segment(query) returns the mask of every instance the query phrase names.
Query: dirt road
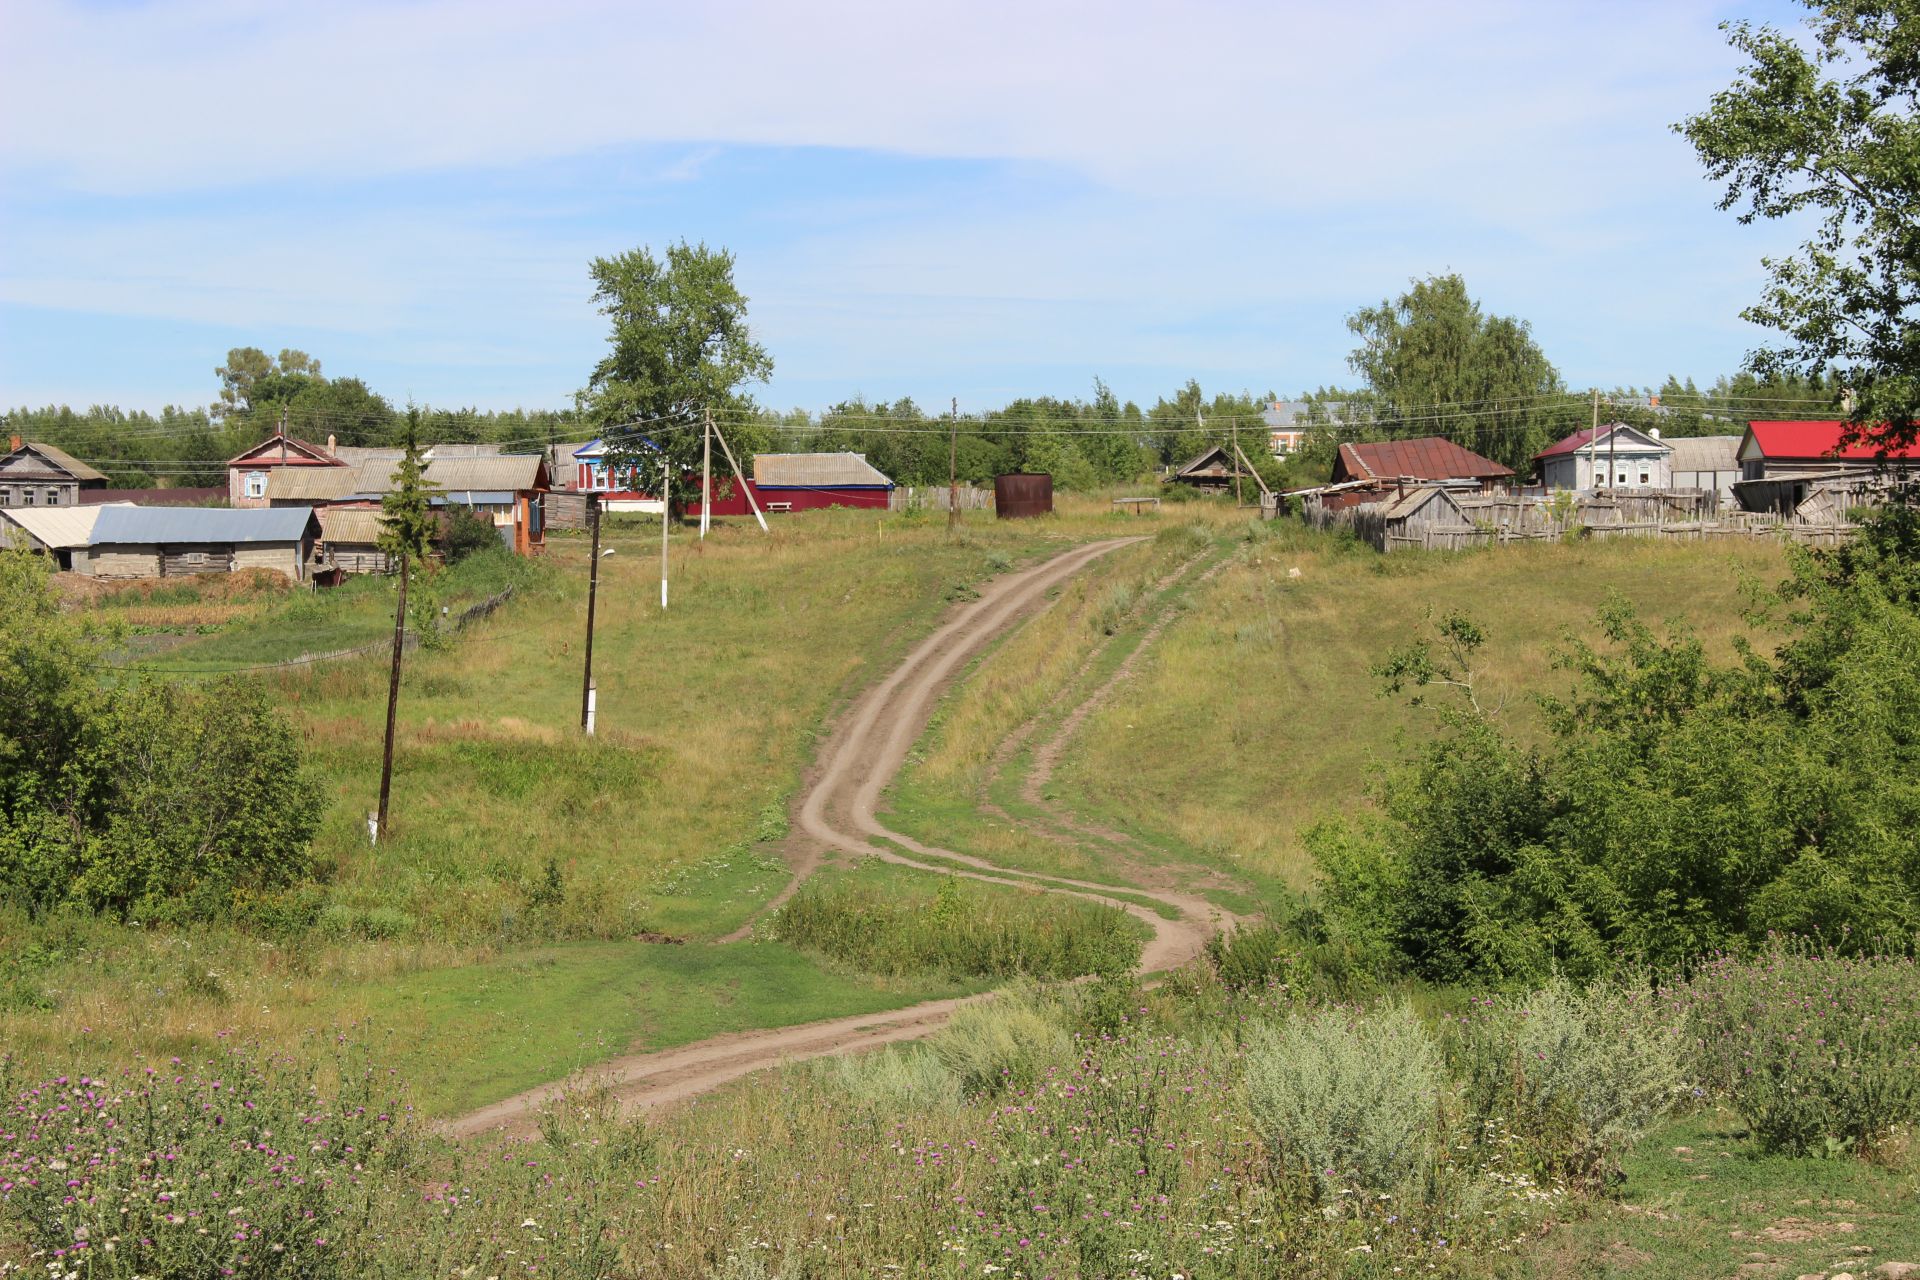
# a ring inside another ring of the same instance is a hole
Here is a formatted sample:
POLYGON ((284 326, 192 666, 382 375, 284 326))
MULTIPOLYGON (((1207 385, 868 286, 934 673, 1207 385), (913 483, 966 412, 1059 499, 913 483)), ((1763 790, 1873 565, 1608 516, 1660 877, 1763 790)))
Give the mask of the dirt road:
MULTIPOLYGON (((1027 872, 1011 873, 985 860, 923 843, 887 828, 877 817, 878 801, 927 727, 936 703, 964 665, 1010 628, 1047 606, 1053 589, 1101 556, 1138 539, 1128 538, 1088 544, 997 580, 910 652, 892 672, 853 702, 831 732, 797 799, 794 877, 769 906, 782 904, 827 855, 869 856, 937 873, 1076 896, 1121 907, 1153 931, 1142 957, 1141 973, 1171 969, 1196 956, 1224 914, 1196 895, 1165 889, 1128 889, 1129 896, 1154 900, 1178 911, 1173 920, 1139 903, 1112 898, 1112 886, 1027 872)), ((884 1014, 844 1018, 770 1030, 725 1035, 670 1050, 626 1055, 598 1065, 591 1074, 608 1083, 624 1109, 644 1110, 679 1101, 781 1061, 836 1054, 926 1036, 937 1030, 963 1001, 943 999, 884 1014)), ((498 1131, 522 1135, 534 1132, 537 1110, 564 1092, 564 1081, 525 1092, 448 1122, 443 1129, 455 1137, 498 1131)))

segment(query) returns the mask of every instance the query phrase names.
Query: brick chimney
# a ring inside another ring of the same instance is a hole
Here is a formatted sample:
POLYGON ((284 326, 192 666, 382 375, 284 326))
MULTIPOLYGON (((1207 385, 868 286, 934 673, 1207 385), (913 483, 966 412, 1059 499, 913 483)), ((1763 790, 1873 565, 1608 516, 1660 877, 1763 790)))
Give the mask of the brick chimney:
POLYGON ((327 451, 330 456, 337 456, 336 436, 330 433, 327 438, 327 451))
POLYGON ((19 451, 23 443, 21 435, 15 434, 10 436, 9 452, 19 451))

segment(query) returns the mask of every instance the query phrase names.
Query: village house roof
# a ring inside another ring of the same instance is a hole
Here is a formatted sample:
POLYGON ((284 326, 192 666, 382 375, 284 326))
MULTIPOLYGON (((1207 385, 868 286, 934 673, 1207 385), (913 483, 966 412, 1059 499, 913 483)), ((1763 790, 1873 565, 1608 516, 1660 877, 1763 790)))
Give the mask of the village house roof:
POLYGON ((367 508, 336 508, 322 508, 317 512, 323 541, 331 545, 352 544, 376 544, 384 529, 383 515, 379 510, 367 508))
POLYGON ((50 549, 63 549, 90 545, 94 528, 101 513, 112 508, 100 505, 45 508, 19 508, 0 510, 1 523, 9 521, 50 549))
POLYGON ((1667 441, 1672 448, 1671 466, 1674 473, 1733 471, 1739 470, 1737 455, 1741 437, 1726 435, 1714 436, 1680 437, 1667 441))
POLYGON ((91 545, 114 544, 155 544, 295 542, 306 536, 316 517, 310 508, 248 508, 136 507, 131 505, 81 509, 100 513, 92 531, 91 545))
POLYGON ((1386 503, 1382 509, 1383 518, 1390 520, 1406 517, 1416 512, 1437 495, 1442 503, 1451 509, 1454 515, 1465 521, 1464 513, 1455 499, 1445 488, 1438 486, 1421 486, 1409 490, 1386 503))
POLYGON ((802 453, 760 454, 754 460, 754 484, 760 488, 892 488, 893 482, 858 453, 839 452, 835 453, 802 453))
POLYGON ((294 465, 311 465, 344 466, 345 464, 322 447, 306 441, 276 433, 232 458, 225 464, 231 468, 251 462, 262 465, 278 465, 283 462, 294 465), (288 456, 284 459, 278 456, 283 445, 288 456), (267 450, 272 450, 275 456, 262 456, 267 450))
POLYGON ((1175 478, 1192 477, 1206 477, 1211 478, 1232 473, 1232 463, 1223 445, 1214 444, 1208 446, 1174 472, 1175 478))
MULTIPOLYGON (((363 470, 368 464, 357 466, 325 467, 275 467, 268 477, 265 496, 269 502, 332 502, 358 491, 363 470)), ((374 468, 393 465, 376 462, 371 464, 374 468)))
POLYGON ((1626 443, 1629 436, 1634 440, 1628 447, 1639 450, 1653 449, 1670 452, 1672 447, 1669 442, 1622 423, 1602 424, 1598 429, 1583 428, 1545 448, 1535 455, 1536 460, 1579 453, 1590 448, 1597 450, 1626 443), (1612 439, 1617 433, 1620 439, 1612 439))
POLYGON ((337 459, 350 466, 357 466, 363 463, 384 461, 392 463, 397 462, 404 457, 404 449, 391 447, 360 446, 340 445, 332 445, 331 453, 337 459))
POLYGON ((1513 470, 1438 436, 1405 440, 1340 444, 1339 459, 1352 477, 1388 482, 1404 477, 1423 480, 1470 479, 1483 480, 1513 477, 1513 470))
POLYGON ((73 457, 62 449, 44 442, 32 441, 20 441, 7 451, 7 458, 29 450, 49 462, 75 480, 85 482, 98 481, 104 483, 107 478, 103 473, 73 457))
POLYGON ((1857 442, 1841 447, 1841 440, 1849 424, 1843 421, 1751 421, 1739 450, 1740 456, 1752 458, 1810 460, 1832 458, 1869 461, 1882 457, 1893 459, 1920 459, 1920 443, 1897 449, 1883 449, 1867 442, 1857 442))
MULTIPOLYGON (((477 495, 521 492, 548 488, 544 459, 538 453, 484 457, 436 458, 427 463, 423 475, 425 482, 451 494, 474 494, 477 500, 490 500, 477 495)), ((397 463, 376 461, 362 464, 351 473, 352 488, 339 497, 376 497, 394 491, 397 463)))

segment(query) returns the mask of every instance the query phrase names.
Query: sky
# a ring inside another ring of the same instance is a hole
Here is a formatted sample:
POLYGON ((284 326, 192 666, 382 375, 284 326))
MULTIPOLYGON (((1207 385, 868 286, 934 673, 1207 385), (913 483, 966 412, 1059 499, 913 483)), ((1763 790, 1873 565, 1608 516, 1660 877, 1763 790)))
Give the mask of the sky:
POLYGON ((776 364, 759 402, 814 410, 854 396, 980 410, 1023 395, 1089 396, 1096 377, 1144 405, 1195 377, 1210 394, 1351 385, 1345 316, 1428 274, 1458 271, 1488 311, 1525 318, 1571 387, 1636 385, 1732 372, 1764 335, 1737 317, 1760 294, 1763 255, 1792 247, 1792 227, 1738 225, 1671 124, 1704 106, 1738 69, 1718 24, 1741 18, 1792 25, 1799 9, 1780 0, 1251 3, 1011 0, 610 3, 582 0, 271 4, 240 0, 0 0, 0 406, 204 404, 229 347, 300 348, 398 402, 491 409, 567 406, 607 344, 586 272, 593 257, 685 239, 732 250, 754 331, 776 364))

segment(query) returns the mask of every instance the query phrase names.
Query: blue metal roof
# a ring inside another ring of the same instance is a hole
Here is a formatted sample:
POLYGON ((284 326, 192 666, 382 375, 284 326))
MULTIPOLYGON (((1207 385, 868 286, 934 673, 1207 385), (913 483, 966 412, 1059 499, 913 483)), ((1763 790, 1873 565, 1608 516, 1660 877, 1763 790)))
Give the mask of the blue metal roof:
POLYGON ((310 525, 318 526, 312 509, 304 507, 242 509, 215 508, 104 506, 92 532, 90 544, 145 544, 295 542, 306 536, 310 525))

